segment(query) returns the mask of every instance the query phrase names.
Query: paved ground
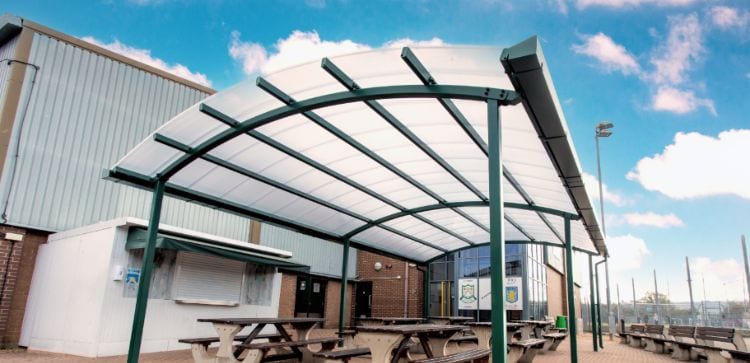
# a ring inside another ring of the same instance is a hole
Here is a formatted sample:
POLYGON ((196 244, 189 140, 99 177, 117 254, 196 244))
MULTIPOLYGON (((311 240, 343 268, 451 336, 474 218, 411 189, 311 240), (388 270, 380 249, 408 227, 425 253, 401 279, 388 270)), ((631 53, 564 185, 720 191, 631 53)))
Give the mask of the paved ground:
MULTIPOLYGON (((620 344, 618 338, 610 342, 606 336, 604 341, 605 349, 594 353, 590 335, 583 335, 578 338, 579 352, 579 363, 593 362, 618 363, 642 362, 646 363, 669 362, 676 362, 667 355, 658 355, 620 344)), ((0 362, 14 363, 19 362, 29 362, 33 363, 52 362, 68 363, 79 362, 84 363, 91 362, 114 363, 125 362, 125 357, 117 357, 93 359, 89 359, 67 355, 18 350, 16 351, 0 351, 0 362)), ((186 350, 176 352, 143 354, 140 362, 149 363, 161 363, 192 362, 190 352, 186 350)), ((561 344, 556 352, 549 352, 543 355, 538 355, 534 362, 543 363, 558 363, 569 362, 569 344, 567 340, 561 344)), ((369 362, 369 359, 356 359, 351 362, 362 363, 369 362)))

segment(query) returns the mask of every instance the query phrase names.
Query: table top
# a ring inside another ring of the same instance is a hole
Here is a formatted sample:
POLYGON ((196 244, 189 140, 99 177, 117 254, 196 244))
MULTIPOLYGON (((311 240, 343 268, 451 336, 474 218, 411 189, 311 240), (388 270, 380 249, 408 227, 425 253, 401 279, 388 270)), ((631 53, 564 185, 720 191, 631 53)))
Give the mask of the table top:
POLYGON ((456 325, 426 324, 415 324, 411 325, 393 325, 371 326, 357 326, 356 329, 360 332, 383 332, 387 333, 410 334, 420 333, 441 332, 460 331, 464 329, 464 326, 456 325))
MULTIPOLYGON (((467 322, 462 324, 472 326, 492 326, 492 322, 467 322)), ((526 326, 528 324, 512 322, 509 322, 505 324, 507 328, 514 328, 526 326)))
POLYGON ((360 318, 356 318, 356 320, 364 320, 383 321, 422 321, 425 319, 421 318, 415 318, 395 317, 364 317, 360 318))
POLYGON ((198 319, 198 322, 204 322, 225 324, 238 325, 267 324, 283 324, 306 323, 320 323, 324 322, 324 318, 204 318, 202 319, 198 319))
POLYGON ((428 318, 433 319, 441 319, 455 321, 470 321, 475 319, 473 317, 463 316, 431 316, 428 318))
POLYGON ((545 325, 551 325, 555 323, 551 321, 535 320, 514 320, 513 322, 521 323, 526 324, 545 325))

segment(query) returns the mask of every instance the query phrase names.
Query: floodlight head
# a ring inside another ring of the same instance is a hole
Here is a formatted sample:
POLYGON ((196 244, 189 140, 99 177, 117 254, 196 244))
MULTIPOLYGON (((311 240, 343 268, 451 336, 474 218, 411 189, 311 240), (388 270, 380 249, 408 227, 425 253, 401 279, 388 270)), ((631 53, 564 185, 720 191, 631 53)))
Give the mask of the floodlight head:
POLYGON ((597 124, 596 127, 597 130, 600 131, 612 128, 614 127, 613 123, 606 121, 604 121, 597 124))
POLYGON ((596 135, 598 137, 608 137, 612 135, 612 132, 606 129, 600 129, 602 130, 597 130, 596 135))

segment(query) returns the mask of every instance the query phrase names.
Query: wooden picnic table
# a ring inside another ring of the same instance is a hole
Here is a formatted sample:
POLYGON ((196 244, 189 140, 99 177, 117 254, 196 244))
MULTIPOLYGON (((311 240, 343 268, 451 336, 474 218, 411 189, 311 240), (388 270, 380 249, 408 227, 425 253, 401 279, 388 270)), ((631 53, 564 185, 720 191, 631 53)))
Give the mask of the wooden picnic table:
MULTIPOLYGON (((236 358, 240 356, 245 349, 241 347, 235 348, 233 344, 236 335, 246 326, 255 325, 255 326, 248 336, 241 344, 247 345, 251 343, 260 333, 266 325, 273 325, 281 336, 281 341, 291 342, 295 341, 283 325, 289 324, 296 331, 296 340, 308 340, 310 333, 316 326, 325 320, 322 318, 206 318, 197 320, 203 322, 212 323, 218 334, 220 341, 220 345, 215 358, 208 361, 215 361, 232 363, 238 362, 236 358)), ((294 346, 290 348, 298 359, 302 359, 303 353, 302 348, 294 346)))
POLYGON ((357 337, 362 343, 370 348, 373 363, 385 363, 389 362, 396 363, 403 352, 407 347, 408 342, 414 337, 418 339, 428 358, 439 357, 447 355, 446 348, 449 341, 454 335, 464 329, 464 326, 456 325, 422 324, 414 324, 410 325, 369 325, 356 327, 358 332, 357 337), (393 348, 397 348, 395 354, 391 355, 393 348))
MULTIPOLYGON (((478 341, 478 349, 490 349, 490 342, 492 334, 492 322, 468 322, 463 324, 469 326, 477 337, 478 341)), ((506 325, 506 332, 512 335, 514 333, 520 329, 526 326, 526 324, 509 322, 506 325)))
POLYGON ((531 336, 531 332, 533 331, 536 338, 542 338, 543 331, 549 326, 553 325, 555 323, 551 321, 541 320, 513 320, 512 322, 520 323, 528 325, 530 327, 527 329, 521 329, 522 340, 529 339, 531 336))
POLYGON ((473 317, 461 316, 431 316, 429 318, 431 322, 437 324, 454 325, 458 325, 475 320, 473 317))
POLYGON ((358 318, 356 319, 360 324, 365 326, 372 325, 388 325, 411 324, 416 324, 421 323, 425 320, 422 318, 416 318, 394 317, 367 317, 363 318, 358 318))

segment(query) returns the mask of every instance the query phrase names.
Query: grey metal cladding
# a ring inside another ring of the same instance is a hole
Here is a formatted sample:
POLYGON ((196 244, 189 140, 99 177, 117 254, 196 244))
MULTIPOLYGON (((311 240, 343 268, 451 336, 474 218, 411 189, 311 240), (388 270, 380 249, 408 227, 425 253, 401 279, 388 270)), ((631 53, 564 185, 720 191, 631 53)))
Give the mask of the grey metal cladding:
MULTIPOLYGON (((30 62, 39 66, 40 70, 30 98, 28 110, 21 135, 18 163, 10 194, 7 216, 9 224, 53 231, 59 231, 122 216, 147 218, 151 193, 101 179, 101 170, 108 168, 152 131, 181 111, 206 97, 205 93, 36 32, 32 44, 30 62)), ((248 240, 250 222, 242 217, 178 200, 166 199, 161 223, 173 225, 241 240, 248 240)), ((10 173, 7 162, 2 181, 7 184, 10 173)), ((14 138, 20 130, 14 130, 14 138)), ((16 119, 15 126, 22 124, 16 119)))
MULTIPOLYGON (((273 247, 292 252, 294 261, 300 263, 311 266, 311 273, 325 275, 333 277, 340 277, 341 275, 343 249, 341 244, 316 238, 300 233, 266 223, 263 223, 260 236, 260 243, 265 246, 273 247)), ((350 247, 348 270, 348 277, 353 279, 356 275, 356 249, 350 247)))

